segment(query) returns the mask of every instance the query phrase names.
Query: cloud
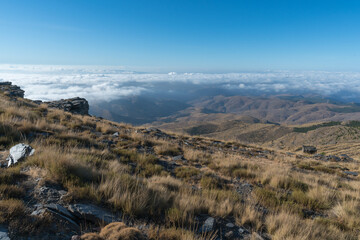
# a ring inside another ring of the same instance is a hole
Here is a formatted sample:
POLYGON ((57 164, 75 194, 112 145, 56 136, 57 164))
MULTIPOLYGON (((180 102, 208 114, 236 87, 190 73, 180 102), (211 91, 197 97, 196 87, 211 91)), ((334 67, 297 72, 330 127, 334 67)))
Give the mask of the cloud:
POLYGON ((313 71, 301 72, 281 71, 230 73, 217 74, 199 73, 141 73, 128 71, 122 67, 80 66, 23 65, 13 65, 5 64, 0 66, 0 79, 11 82, 22 87, 25 91, 25 96, 31 99, 52 100, 77 96, 84 97, 91 101, 110 101, 129 96, 145 94, 150 94, 173 93, 188 91, 205 87, 235 91, 245 92, 268 93, 315 93, 328 96, 334 95, 345 98, 360 98, 360 72, 333 72, 313 71), (351 93, 343 95, 344 92, 351 93))

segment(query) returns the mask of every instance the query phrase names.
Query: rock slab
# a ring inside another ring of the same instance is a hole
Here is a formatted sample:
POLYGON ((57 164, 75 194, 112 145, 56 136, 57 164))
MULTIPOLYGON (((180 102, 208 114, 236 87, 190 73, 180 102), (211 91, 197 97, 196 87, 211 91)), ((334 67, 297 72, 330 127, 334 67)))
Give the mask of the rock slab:
POLYGON ((89 115, 89 105, 87 100, 83 98, 78 97, 74 97, 76 98, 64 99, 58 101, 44 102, 51 108, 55 108, 63 110, 69 112, 77 114, 85 115, 89 115))
POLYGON ((30 146, 26 144, 22 143, 21 143, 12 147, 10 150, 9 156, 7 158, 8 163, 8 167, 9 167, 14 164, 15 164, 20 161, 25 159, 25 158, 34 154, 35 150, 30 146))
POLYGON ((116 216, 111 213, 108 211, 97 206, 90 204, 71 204, 73 205, 69 205, 68 210, 75 216, 81 219, 83 219, 87 221, 96 222, 102 221, 106 223, 107 224, 117 220, 116 216))

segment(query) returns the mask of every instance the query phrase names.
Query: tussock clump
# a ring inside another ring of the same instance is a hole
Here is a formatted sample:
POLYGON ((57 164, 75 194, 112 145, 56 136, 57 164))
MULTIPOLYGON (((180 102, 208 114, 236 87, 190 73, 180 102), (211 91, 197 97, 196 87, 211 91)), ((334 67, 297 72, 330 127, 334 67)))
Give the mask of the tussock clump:
POLYGON ((87 233, 83 234, 80 238, 82 240, 105 240, 105 239, 101 237, 96 233, 87 233))
POLYGON ((99 235, 103 238, 106 239, 112 239, 114 234, 118 233, 119 231, 125 228, 127 228, 126 224, 125 224, 122 222, 115 222, 107 225, 103 228, 101 230, 99 235))

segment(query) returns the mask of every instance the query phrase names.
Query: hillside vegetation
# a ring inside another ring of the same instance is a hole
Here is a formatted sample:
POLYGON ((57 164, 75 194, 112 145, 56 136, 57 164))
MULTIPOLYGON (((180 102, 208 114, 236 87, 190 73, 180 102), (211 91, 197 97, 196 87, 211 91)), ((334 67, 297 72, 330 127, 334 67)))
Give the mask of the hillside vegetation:
POLYGON ((357 174, 360 169, 357 161, 347 162, 319 161, 309 155, 286 153, 241 144, 235 141, 220 141, 208 138, 166 133, 153 128, 134 127, 88 116, 74 115, 60 110, 50 109, 21 98, 13 99, 4 95, 0 97, 0 131, 1 159, 4 163, 10 147, 21 142, 27 143, 35 149, 35 154, 13 166, 0 168, 0 225, 6 227, 12 239, 65 239, 75 235, 82 239, 332 239, 358 239, 360 231, 360 183, 357 174), (50 203, 70 209, 75 204, 91 204, 110 212, 116 221, 110 224, 85 218, 59 219, 59 210, 36 212, 40 205, 50 203))

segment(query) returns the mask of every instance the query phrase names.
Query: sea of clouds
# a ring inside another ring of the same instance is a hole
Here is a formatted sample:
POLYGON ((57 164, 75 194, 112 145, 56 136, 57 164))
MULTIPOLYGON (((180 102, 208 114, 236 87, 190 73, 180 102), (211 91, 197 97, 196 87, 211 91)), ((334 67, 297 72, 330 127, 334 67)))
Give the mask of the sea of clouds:
POLYGON ((84 66, 61 66, 39 65, 19 65, 1 64, 0 69, 0 81, 9 81, 25 90, 25 97, 40 100, 52 100, 68 98, 76 96, 83 97, 91 101, 109 101, 131 96, 135 96, 147 93, 154 93, 161 94, 160 90, 169 94, 193 89, 195 87, 199 89, 204 86, 244 93, 254 91, 260 94, 277 94, 288 93, 297 94, 312 93, 335 97, 347 101, 360 101, 360 72, 288 71, 273 71, 230 73, 178 73, 174 72, 164 73, 149 73, 128 71, 122 67, 84 66), (183 87, 178 88, 179 84, 183 87))

